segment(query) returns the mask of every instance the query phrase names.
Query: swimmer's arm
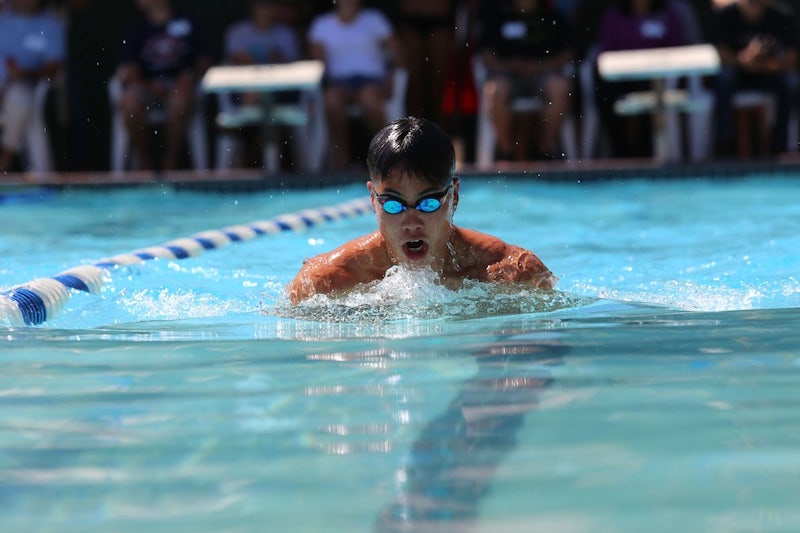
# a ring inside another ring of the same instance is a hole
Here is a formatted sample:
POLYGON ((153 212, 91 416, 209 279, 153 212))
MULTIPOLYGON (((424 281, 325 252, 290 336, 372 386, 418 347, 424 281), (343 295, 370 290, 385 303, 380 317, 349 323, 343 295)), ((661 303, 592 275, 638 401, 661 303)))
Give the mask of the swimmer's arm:
POLYGON ((536 255, 525 249, 509 245, 502 259, 487 266, 486 270, 488 281, 517 282, 527 284, 540 289, 553 289, 558 280, 536 255))
POLYGON ((349 291, 359 284, 381 279, 390 265, 379 231, 370 234, 346 243, 333 251, 305 261, 299 273, 287 287, 287 294, 292 304, 298 303, 302 300, 316 294, 332 295, 349 291))
POLYGON ((305 262, 297 276, 287 285, 286 291, 292 306, 316 294, 332 294, 337 292, 349 290, 356 285, 357 281, 347 269, 340 266, 327 264, 316 258, 305 262))

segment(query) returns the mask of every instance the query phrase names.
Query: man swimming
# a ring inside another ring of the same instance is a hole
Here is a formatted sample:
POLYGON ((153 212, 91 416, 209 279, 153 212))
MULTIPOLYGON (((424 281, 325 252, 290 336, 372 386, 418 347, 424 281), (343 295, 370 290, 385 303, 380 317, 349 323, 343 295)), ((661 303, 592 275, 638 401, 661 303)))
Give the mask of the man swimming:
POLYGON ((425 119, 406 117, 390 123, 377 133, 370 143, 367 159, 370 180, 366 183, 379 226, 376 231, 348 242, 334 250, 306 260, 298 274, 287 286, 287 293, 293 305, 315 294, 340 295, 358 286, 383 279, 390 268, 400 265, 410 269, 428 268, 436 273, 444 285, 457 288, 462 280, 469 279, 486 282, 518 282, 542 289, 552 289, 558 280, 534 253, 481 232, 454 226, 453 216, 459 201, 459 180, 455 175, 455 153, 451 140, 438 125, 425 119))

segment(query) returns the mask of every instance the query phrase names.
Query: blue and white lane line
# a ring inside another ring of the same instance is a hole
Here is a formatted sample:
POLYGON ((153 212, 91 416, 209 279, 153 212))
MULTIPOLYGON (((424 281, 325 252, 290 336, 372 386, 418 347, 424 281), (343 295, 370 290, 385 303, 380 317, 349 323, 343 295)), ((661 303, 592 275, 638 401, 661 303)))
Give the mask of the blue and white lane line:
POLYGON ((175 260, 198 256, 206 250, 218 249, 232 242, 246 241, 258 236, 289 231, 299 231, 328 222, 357 216, 372 212, 370 198, 361 198, 331 206, 280 215, 272 219, 231 226, 218 230, 203 231, 188 237, 172 240, 161 245, 144 248, 100 260, 92 264, 73 267, 49 278, 40 278, 0 291, 0 322, 8 321, 13 325, 39 325, 53 318, 64 307, 74 290, 96 294, 102 289, 106 272, 114 267, 129 265, 157 258, 175 260))

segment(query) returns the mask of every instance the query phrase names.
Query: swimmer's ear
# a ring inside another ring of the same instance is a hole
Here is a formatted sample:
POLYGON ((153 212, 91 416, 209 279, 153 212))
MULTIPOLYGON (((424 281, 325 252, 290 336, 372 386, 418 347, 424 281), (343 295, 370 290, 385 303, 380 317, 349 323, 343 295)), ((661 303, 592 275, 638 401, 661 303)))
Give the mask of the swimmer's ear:
POLYGON ((374 193, 374 189, 372 181, 371 180, 366 182, 366 184, 367 188, 370 193, 370 200, 373 212, 377 212, 376 203, 376 198, 374 193))
POLYGON ((455 211, 459 201, 459 195, 460 181, 458 177, 453 177, 453 210, 455 211))

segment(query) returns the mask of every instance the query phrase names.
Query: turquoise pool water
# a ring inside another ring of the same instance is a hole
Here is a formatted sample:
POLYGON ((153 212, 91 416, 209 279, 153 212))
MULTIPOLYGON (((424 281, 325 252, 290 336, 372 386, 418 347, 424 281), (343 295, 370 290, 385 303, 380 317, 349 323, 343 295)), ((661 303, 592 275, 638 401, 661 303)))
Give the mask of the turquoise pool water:
MULTIPOLYGON (((109 270, 98 295, 74 292, 59 315, 36 327, 20 327, 0 317, 0 514, 3 532, 264 531, 571 531, 798 531, 800 523, 796 502, 800 487, 800 392, 800 195, 796 176, 761 176, 738 179, 632 180, 584 184, 464 177, 457 221, 533 249, 561 279, 555 294, 473 284, 458 292, 446 291, 427 278, 400 271, 369 291, 337 301, 322 299, 290 309, 281 290, 306 258, 375 227, 368 215, 319 225, 305 231, 266 235, 182 260, 155 260, 109 270)), ((320 191, 216 195, 178 191, 165 186, 113 191, 66 191, 37 201, 1 204, 0 291, 79 265, 208 230, 337 203, 364 195, 360 185, 320 191)))

